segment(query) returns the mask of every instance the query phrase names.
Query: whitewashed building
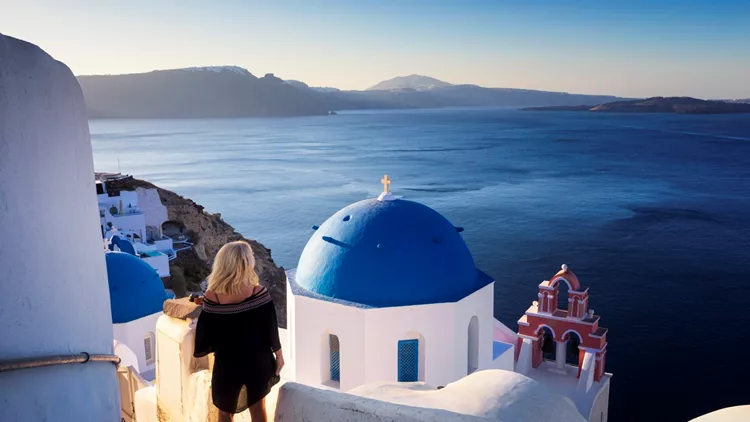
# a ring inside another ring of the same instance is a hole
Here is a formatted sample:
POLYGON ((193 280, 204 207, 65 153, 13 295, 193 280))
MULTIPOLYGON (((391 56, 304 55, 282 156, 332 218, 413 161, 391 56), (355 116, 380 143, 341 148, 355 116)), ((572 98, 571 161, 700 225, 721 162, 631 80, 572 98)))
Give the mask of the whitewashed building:
POLYGON ((135 255, 156 269, 160 277, 170 277, 169 262, 176 257, 173 239, 162 234, 162 224, 167 221, 167 209, 161 203, 156 189, 122 190, 116 187, 118 182, 132 177, 118 174, 97 173, 96 189, 99 208, 100 226, 105 243, 109 250, 120 251, 135 255))
MULTIPOLYGON (((107 252, 105 257, 110 295, 114 341, 124 345, 137 357, 137 369, 141 376, 148 380, 154 379, 156 358, 156 322, 162 314, 163 304, 167 297, 162 281, 155 269, 142 260, 130 254, 122 252, 107 252)), ((129 356, 123 353, 120 358, 130 360, 129 356)), ((116 355, 119 351, 115 348, 116 355)))
POLYGON ((387 189, 378 198, 361 201, 343 208, 318 227, 303 251, 297 268, 288 273, 287 304, 290 355, 294 362, 294 379, 298 382, 347 390, 375 381, 425 382, 431 385, 443 385, 456 381, 477 370, 490 368, 513 370, 515 333, 497 321, 493 315, 494 280, 476 267, 471 254, 460 234, 461 230, 428 206, 393 196, 388 191, 388 177, 382 179, 387 189))
MULTIPOLYGON (((161 371, 154 384, 140 383, 120 408, 119 374, 141 365, 127 324, 157 313, 154 303, 164 301, 155 271, 135 256, 112 252, 102 257, 101 233, 96 228, 97 207, 93 194, 93 165, 83 95, 71 71, 34 45, 0 34, 0 108, 8 116, 0 126, 0 190, 4 207, 0 213, 0 236, 10 240, 0 254, 0 274, 5 294, 0 295, 0 420, 131 421, 183 420, 200 421, 216 420, 210 408, 210 372, 206 358, 192 358, 194 316, 177 318, 161 315, 156 331, 160 344, 157 370, 161 371), (129 345, 112 339, 113 323, 124 326, 129 345), (55 233, 56 248, 49 248, 49 233, 55 233), (50 213, 49 204, 66 204, 50 213), (121 353, 122 361, 112 354, 113 349, 121 353), (109 290, 102 282, 109 277, 109 290)), ((465 251, 445 220, 429 208, 383 195, 378 202, 368 201, 353 204, 331 217, 310 240, 296 272, 290 274, 290 330, 280 330, 284 349, 296 356, 281 373, 285 381, 306 377, 318 385, 330 380, 337 354, 339 386, 352 385, 359 379, 395 379, 401 376, 438 382, 494 364, 501 365, 512 346, 507 328, 494 320, 484 307, 493 281, 477 272, 474 278, 465 251), (331 334, 339 338, 339 348, 325 345, 331 334), (444 324, 444 330, 431 329, 425 321, 432 314, 431 326, 444 324), (352 355, 359 353, 361 367, 352 366, 352 355), (416 355, 398 343, 416 345, 416 355), (431 269, 425 269, 425 256, 433 259, 431 269), (440 347, 455 349, 444 353, 433 350, 440 347), (446 368, 437 367, 432 360, 446 363, 446 368), (318 360, 304 360, 306 351, 318 360), (488 340, 494 352, 488 360, 488 340), (305 319, 322 319, 318 326, 305 319), (316 332, 310 338, 303 330, 316 332)), ((545 380, 561 369, 544 361, 545 325, 551 331, 547 344, 564 342, 566 335, 550 322, 593 326, 583 336, 604 338, 582 308, 571 316, 541 305, 542 299, 526 311, 520 342, 528 349, 528 376, 504 371, 478 371, 439 390, 412 383, 366 385, 344 394, 287 381, 268 398, 276 422, 336 420, 367 421, 578 421, 584 420, 567 397, 545 387, 545 380)), ((695 422, 750 421, 750 406, 735 406, 699 417, 695 422)), ((586 294, 565 269, 539 288, 554 295, 560 277, 574 289, 568 293, 585 301, 586 294)), ((578 351, 594 383, 597 367, 603 368, 606 349, 578 351)), ((573 371, 567 369, 557 380, 574 380, 573 371)), ((246 411, 234 421, 249 421, 246 411)), ((146 339, 134 329, 133 340, 146 339)))

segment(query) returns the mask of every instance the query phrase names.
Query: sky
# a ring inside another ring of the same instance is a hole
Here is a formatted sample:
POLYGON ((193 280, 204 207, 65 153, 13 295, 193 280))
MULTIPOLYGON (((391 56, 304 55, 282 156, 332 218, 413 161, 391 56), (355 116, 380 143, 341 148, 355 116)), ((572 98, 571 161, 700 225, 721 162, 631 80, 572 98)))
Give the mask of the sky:
POLYGON ((269 72, 284 79, 298 79, 312 86, 329 86, 344 89, 365 89, 388 78, 413 74, 428 75, 451 83, 636 97, 685 95, 703 98, 750 98, 750 0, 466 0, 462 1, 420 0, 287 0, 261 1, 239 0, 0 0, 0 33, 35 43, 78 74, 117 74, 195 66, 238 65, 259 76, 269 72))

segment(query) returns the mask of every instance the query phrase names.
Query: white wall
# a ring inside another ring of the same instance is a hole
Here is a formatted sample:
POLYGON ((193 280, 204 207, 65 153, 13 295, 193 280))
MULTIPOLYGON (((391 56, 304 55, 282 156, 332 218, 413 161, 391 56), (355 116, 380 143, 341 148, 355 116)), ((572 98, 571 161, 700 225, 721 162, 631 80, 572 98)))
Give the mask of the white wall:
POLYGON ((119 365, 121 368, 131 366, 136 372, 140 372, 140 369, 137 355, 126 344, 119 342, 115 339, 114 346, 114 352, 121 360, 119 365))
POLYGON ((398 381, 398 340, 417 338, 417 334, 421 335, 419 364, 420 368, 419 380, 432 385, 444 385, 466 375, 466 360, 463 361, 460 370, 456 362, 458 348, 466 348, 465 343, 457 346, 454 342, 458 340, 454 337, 455 327, 455 303, 370 309, 367 310, 367 335, 366 346, 368 354, 366 358, 367 376, 366 382, 387 381, 398 381))
POLYGON ((330 358, 328 350, 328 334, 334 334, 340 338, 340 389, 345 391, 366 382, 366 368, 364 364, 370 354, 365 348, 365 319, 364 310, 301 296, 293 296, 288 288, 287 301, 287 311, 294 339, 290 342, 293 349, 292 354, 295 361, 294 380, 311 385, 320 385, 330 380, 330 358))
POLYGON ((174 248, 173 244, 173 240, 170 238, 164 238, 166 239, 158 240, 154 241, 154 246, 155 246, 157 250, 164 252, 171 250, 174 248))
POLYGON ((139 214, 131 214, 111 216, 107 215, 107 221, 111 221, 115 228, 123 230, 132 230, 139 234, 144 242, 147 235, 146 230, 145 215, 141 213, 139 214))
POLYGON ((588 422, 608 422, 609 391, 610 381, 608 380, 605 382, 607 383, 597 394, 594 400, 591 411, 588 418, 588 422))
POLYGON ((162 223, 168 220, 168 215, 166 207, 162 204, 157 190, 155 189, 137 188, 136 191, 138 204, 141 210, 146 216, 145 223, 147 225, 157 227, 160 231, 162 223))
POLYGON ((185 420, 186 411, 192 404, 188 399, 186 392, 191 388, 190 383, 191 375, 201 369, 208 369, 208 358, 197 359, 193 358, 195 333, 194 320, 181 320, 162 315, 157 322, 157 357, 156 378, 156 391, 159 408, 165 413, 166 420, 185 420))
POLYGON ((340 390, 345 391, 366 383, 398 380, 398 340, 420 339, 419 380, 432 385, 445 385, 467 375, 469 322, 473 316, 477 316, 479 323, 479 369, 497 368, 512 369, 512 365, 493 363, 492 349, 494 320, 492 307, 493 301, 493 283, 458 302, 438 304, 384 308, 358 308, 292 294, 290 286, 287 290, 287 312, 289 328, 293 338, 290 342, 291 356, 295 361, 295 381, 311 385, 332 385, 327 382, 330 373, 328 339, 328 334, 337 334, 340 344, 340 390))
MULTIPOLYGON (((134 352, 138 361, 138 370, 141 375, 148 375, 151 371, 155 371, 155 362, 148 363, 146 357, 144 340, 147 334, 153 334, 154 340, 152 353, 156 356, 156 327, 158 319, 163 313, 159 312, 127 323, 118 324, 114 324, 113 329, 114 339, 128 346, 128 348, 134 352)), ((145 376, 146 379, 151 380, 151 376, 145 376)))
POLYGON ((129 204, 134 208, 137 208, 139 205, 139 199, 137 193, 133 191, 121 191, 119 196, 114 196, 110 197, 107 193, 103 194, 97 195, 97 200, 100 205, 105 205, 108 210, 112 206, 117 208, 119 213, 120 200, 121 202, 122 200, 123 212, 127 212, 129 204))
MULTIPOLYGON (((0 281, 2 293, 0 297, 0 361, 74 353, 113 354, 110 303, 94 182, 93 160, 83 96, 75 77, 65 65, 55 61, 36 46, 0 35, 0 83, 3 93, 0 97, 0 238, 0 281)), ((119 421, 119 392, 115 367, 112 363, 96 362, 86 364, 62 365, 0 373, 0 420, 80 420, 119 421)))
POLYGON ((160 277, 166 277, 170 276, 169 262, 169 258, 166 254, 162 253, 158 256, 152 256, 140 258, 144 261, 153 267, 157 272, 160 277))
POLYGON ((515 370, 515 346, 510 344, 510 347, 506 350, 491 363, 488 369, 497 369, 509 371, 511 372, 515 370))
POLYGON ((454 330, 454 336, 456 343, 455 372, 466 374, 468 355, 468 333, 470 322, 473 316, 477 316, 478 320, 479 342, 479 369, 487 369, 492 367, 493 355, 493 340, 494 312, 493 306, 494 302, 494 282, 493 282, 456 303, 454 317, 455 321, 454 330))

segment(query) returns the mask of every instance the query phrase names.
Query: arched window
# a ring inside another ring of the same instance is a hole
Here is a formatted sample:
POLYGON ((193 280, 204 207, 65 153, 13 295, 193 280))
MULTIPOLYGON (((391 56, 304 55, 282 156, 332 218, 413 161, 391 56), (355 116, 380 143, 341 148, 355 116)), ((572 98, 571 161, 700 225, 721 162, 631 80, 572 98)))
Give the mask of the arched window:
POLYGON ((419 339, 398 340, 398 382, 415 382, 419 380, 419 339))
POLYGON ((563 278, 559 278, 556 284, 557 286, 557 308, 563 310, 567 310, 572 313, 573 309, 569 305, 569 291, 572 290, 569 285, 567 281, 563 278))
POLYGON ((479 363, 479 328, 478 324, 479 324, 477 316, 472 316, 468 329, 467 364, 467 375, 472 373, 478 369, 479 363))
POLYGON ((579 347, 581 343, 581 339, 579 335, 574 331, 570 331, 565 334, 566 346, 566 363, 574 366, 578 366, 579 362, 579 347))
POLYGON ((330 378, 333 381, 340 382, 340 345, 338 336, 330 333, 329 338, 330 378))
POLYGON ((538 333, 541 329, 541 339, 540 346, 542 351, 543 359, 550 361, 556 361, 556 345, 554 339, 555 337, 553 332, 548 326, 542 326, 538 329, 538 333))
POLYGON ((151 365, 155 363, 155 337, 153 332, 149 332, 144 338, 144 350, 145 360, 147 365, 151 365))

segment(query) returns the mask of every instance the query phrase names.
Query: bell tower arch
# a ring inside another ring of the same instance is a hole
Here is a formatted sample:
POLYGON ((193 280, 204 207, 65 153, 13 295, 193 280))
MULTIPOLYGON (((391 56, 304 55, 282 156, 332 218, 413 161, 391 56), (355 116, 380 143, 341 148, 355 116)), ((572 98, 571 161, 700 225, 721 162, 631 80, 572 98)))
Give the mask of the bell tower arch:
POLYGON ((599 326, 599 318, 589 306, 589 289, 581 284, 577 277, 565 264, 551 279, 540 282, 537 298, 518 322, 519 326, 517 350, 517 361, 530 362, 530 368, 520 368, 521 371, 539 368, 545 361, 542 348, 549 348, 549 332, 551 332, 555 345, 555 356, 553 369, 565 375, 570 368, 566 361, 577 362, 575 376, 581 378, 582 368, 590 368, 592 381, 599 382, 605 373, 604 369, 607 343, 607 329, 599 326), (567 309, 558 309, 558 298, 560 294, 560 287, 563 283, 568 288, 567 297, 567 309), (571 353, 577 353, 577 359, 567 356, 571 353), (525 352, 531 356, 522 356, 525 352))

